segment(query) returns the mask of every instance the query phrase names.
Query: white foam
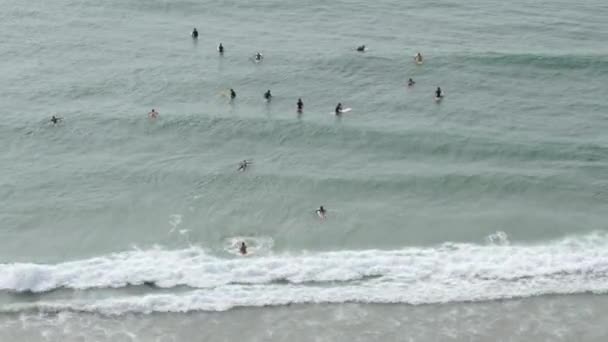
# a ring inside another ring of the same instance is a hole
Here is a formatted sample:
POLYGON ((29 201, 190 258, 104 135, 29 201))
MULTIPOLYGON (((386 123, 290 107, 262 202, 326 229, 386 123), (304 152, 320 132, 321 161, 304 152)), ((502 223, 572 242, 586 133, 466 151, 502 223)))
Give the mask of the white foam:
POLYGON ((179 250, 154 249, 129 251, 90 259, 52 265, 16 264, 0 264, 0 288, 5 290, 42 292, 62 287, 77 289, 112 288, 153 281, 159 287, 169 288, 180 285, 192 287, 192 291, 127 297, 114 296, 108 299, 88 299, 84 301, 44 301, 33 303, 4 305, 0 310, 11 311, 30 309, 45 311, 77 310, 116 314, 128 312, 177 312, 197 310, 225 310, 239 306, 260 306, 296 303, 337 303, 346 302, 423 304, 457 301, 476 301, 550 294, 564 294, 588 292, 605 293, 608 289, 608 236, 604 234, 592 234, 582 237, 569 238, 543 245, 500 245, 445 244, 440 246, 386 251, 376 250, 270 255, 247 258, 222 258, 210 255, 196 247, 179 250))

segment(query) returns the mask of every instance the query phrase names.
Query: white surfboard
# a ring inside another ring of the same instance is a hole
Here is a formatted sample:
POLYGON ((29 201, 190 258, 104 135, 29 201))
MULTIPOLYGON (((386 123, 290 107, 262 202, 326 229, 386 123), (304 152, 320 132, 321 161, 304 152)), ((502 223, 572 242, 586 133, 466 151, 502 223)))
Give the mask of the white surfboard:
POLYGON ((352 108, 344 108, 337 114, 334 112, 336 111, 329 113, 331 115, 338 115, 350 112, 351 110, 352 112, 352 108))
POLYGON ((444 95, 440 96, 442 97, 437 97, 436 95, 435 100, 437 102, 443 101, 442 100, 444 97, 444 95))
POLYGON ((324 220, 326 217, 327 216, 320 211, 321 210, 316 210, 316 213, 319 218, 319 219, 324 220))

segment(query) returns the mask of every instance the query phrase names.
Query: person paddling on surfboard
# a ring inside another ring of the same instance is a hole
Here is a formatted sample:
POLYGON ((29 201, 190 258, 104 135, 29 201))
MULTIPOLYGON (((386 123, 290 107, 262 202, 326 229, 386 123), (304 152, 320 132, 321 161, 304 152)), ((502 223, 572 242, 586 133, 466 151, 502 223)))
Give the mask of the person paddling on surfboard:
POLYGON ((56 124, 63 119, 59 117, 57 117, 53 115, 50 121, 55 125, 56 124))
POLYGON ((218 49, 219 54, 222 55, 223 55, 224 51, 224 47, 223 47, 222 43, 220 43, 217 49, 218 49))
POLYGON ((238 171, 244 171, 248 168, 247 167, 252 163, 246 160, 243 160, 239 165, 238 171))
POLYGON ((149 118, 152 119, 156 119, 158 117, 159 113, 153 109, 148 113, 149 118))
POLYGON ((342 114, 342 104, 340 103, 339 102, 335 109, 335 115, 339 115, 342 114))
POLYGON ((268 102, 270 102, 272 97, 271 91, 269 90, 267 90, 267 91, 264 95, 265 100, 268 102))
POLYGON ((302 100, 303 99, 299 98, 297 104, 297 110, 300 114, 303 110, 303 105, 304 105, 302 100))
POLYGON ((365 45, 360 45, 362 46, 357 47, 356 51, 360 52, 364 52, 366 48, 365 45))
POLYGON ((236 91, 235 93, 234 89, 231 88, 230 91, 230 99, 233 100, 236 98, 236 91))
POLYGON ((259 52, 257 52, 254 58, 255 58, 255 60, 259 62, 260 61, 263 59, 263 55, 259 52))
POLYGON ((197 39, 199 34, 198 33, 197 29, 195 28, 193 28, 193 30, 191 34, 191 35, 193 39, 197 39))
POLYGON ((246 242, 242 242, 239 249, 240 253, 243 255, 247 254, 247 247, 245 243, 246 242))
POLYGON ((408 87, 412 87, 415 83, 415 81, 411 78, 409 78, 408 83, 408 87))

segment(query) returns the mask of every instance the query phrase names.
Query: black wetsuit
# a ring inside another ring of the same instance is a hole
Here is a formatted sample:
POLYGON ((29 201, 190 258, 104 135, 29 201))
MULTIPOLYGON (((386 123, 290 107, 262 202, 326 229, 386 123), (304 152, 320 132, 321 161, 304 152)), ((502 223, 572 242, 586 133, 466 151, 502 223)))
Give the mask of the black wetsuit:
POLYGON ((303 109, 303 103, 301 99, 299 101, 298 99, 297 106, 298 111, 300 111, 300 113, 303 109))
POLYGON ((222 54, 224 53, 224 48, 222 44, 220 43, 219 47, 218 48, 219 53, 222 54))
POLYGON ((230 91, 230 97, 231 99, 235 99, 236 97, 236 93, 232 88, 230 91))
POLYGON ((268 101, 270 101, 272 97, 271 93, 272 92, 268 91, 264 94, 264 98, 268 101))
POLYGON ((198 37, 198 32, 195 28, 192 33, 192 37, 195 39, 199 38, 198 37))
POLYGON ((247 254, 247 248, 245 244, 243 242, 240 247, 240 253, 244 255, 245 254, 247 254))
POLYGON ((442 96, 442 92, 440 88, 439 87, 436 91, 436 96, 437 98, 441 98, 442 96))
POLYGON ((339 103, 335 110, 335 114, 338 115, 340 115, 342 111, 342 105, 340 104, 339 103))

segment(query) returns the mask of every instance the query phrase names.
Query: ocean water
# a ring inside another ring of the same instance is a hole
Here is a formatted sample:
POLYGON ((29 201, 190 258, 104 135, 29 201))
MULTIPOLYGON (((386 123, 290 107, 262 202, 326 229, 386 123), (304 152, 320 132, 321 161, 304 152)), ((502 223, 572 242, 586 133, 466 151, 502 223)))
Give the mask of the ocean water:
POLYGON ((532 341, 605 341, 608 337, 608 85, 608 4, 604 1, 396 1, 188 1, 86 0, 26 1, 0 0, 0 147, 0 341, 532 341), (338 102, 354 110, 336 119, 332 112, 338 102), (236 171, 240 160, 254 161, 244 173, 236 171), (314 212, 321 204, 329 210, 322 222, 314 212), (433 92, 440 85, 446 97, 437 104, 433 92), (246 241, 250 254, 240 257, 237 245, 246 241), (298 116, 294 104, 301 96, 305 111, 298 116), (261 64, 250 59, 257 50, 265 55, 261 64), (261 97, 268 88, 275 95, 269 104, 261 97), (425 56, 422 66, 412 62, 417 51, 425 56), (238 96, 231 104, 225 94, 232 87, 238 96), (153 107, 161 114, 155 121, 146 116, 153 107), (48 121, 53 114, 64 118, 57 126, 48 121), (363 43, 370 49, 363 54, 353 50, 363 43), (189 37, 193 26, 199 30, 199 40, 189 37), (220 41, 226 49, 222 57, 215 50, 220 41), (405 86, 409 77, 416 81, 414 88, 405 86))

